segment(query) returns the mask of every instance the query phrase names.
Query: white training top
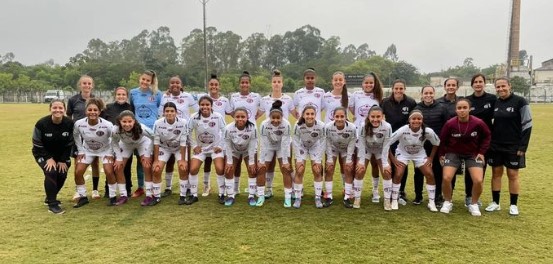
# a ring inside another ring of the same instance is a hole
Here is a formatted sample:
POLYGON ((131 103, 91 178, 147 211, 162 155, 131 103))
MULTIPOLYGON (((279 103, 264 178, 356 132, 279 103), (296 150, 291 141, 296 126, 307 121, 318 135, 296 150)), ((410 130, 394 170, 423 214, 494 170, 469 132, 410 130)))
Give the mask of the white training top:
POLYGON ((300 117, 306 105, 310 105, 314 106, 316 110, 316 119, 321 121, 322 101, 323 97, 325 93, 323 89, 316 87, 310 90, 304 87, 296 91, 293 98, 293 102, 297 112, 300 117))
POLYGON ((102 118, 98 118, 98 123, 92 126, 88 124, 88 118, 85 117, 76 121, 74 127, 73 133, 75 144, 78 150, 79 155, 91 153, 92 154, 96 154, 109 153, 110 156, 113 156, 113 149, 111 145, 111 140, 113 128, 113 124, 110 122, 102 118))
POLYGON ((276 156, 282 157, 283 164, 288 164, 288 159, 290 156, 290 148, 291 140, 290 136, 291 126, 287 119, 283 119, 279 126, 274 126, 269 119, 262 121, 260 128, 260 144, 261 152, 265 150, 268 151, 277 151, 281 154, 276 156))
POLYGON ((185 92, 181 92, 178 96, 174 96, 171 94, 164 93, 162 97, 158 112, 158 116, 162 117, 164 113, 163 112, 164 105, 168 102, 174 102, 177 107, 177 116, 187 121, 190 117, 190 108, 193 108, 193 112, 197 112, 199 108, 198 103, 194 97, 190 94, 185 92))
MULTIPOLYGON (((325 117, 324 122, 326 123, 330 122, 334 120, 334 110, 337 108, 342 106, 341 104, 341 100, 342 96, 340 95, 333 95, 332 92, 328 92, 324 94, 322 102, 322 108, 325 112, 325 117)), ((348 93, 348 100, 351 100, 351 94, 348 93)), ((347 118, 347 108, 348 106, 345 107, 346 116, 347 118)))
POLYGON ((194 113, 191 117, 188 124, 188 128, 189 132, 188 134, 191 148, 193 149, 199 145, 202 149, 202 153, 213 153, 213 148, 218 147, 224 149, 223 142, 223 137, 225 125, 224 117, 218 113, 214 112, 207 118, 198 113, 194 113))
POLYGON ((355 91, 352 95, 349 101, 349 108, 353 109, 354 117, 354 123, 359 127, 365 120, 371 107, 375 105, 379 105, 379 103, 374 97, 374 93, 366 93, 363 91, 355 91))
POLYGON ((154 135, 152 130, 143 124, 140 124, 142 129, 142 134, 136 141, 132 137, 132 133, 128 132, 120 132, 119 126, 114 126, 112 136, 112 144, 115 154, 117 161, 122 161, 123 157, 121 156, 122 152, 116 150, 120 149, 119 143, 130 147, 134 147, 138 146, 147 142, 151 145, 148 149, 153 149, 153 141, 154 135))
POLYGON ((251 92, 247 95, 242 95, 239 93, 232 93, 230 100, 230 107, 233 111, 239 107, 245 107, 248 113, 248 117, 249 121, 255 124, 256 122, 256 116, 260 105, 261 97, 258 93, 251 92))
POLYGON ((301 149, 307 149, 311 150, 315 152, 323 153, 326 147, 325 142, 326 139, 324 127, 325 125, 322 121, 316 120, 313 126, 309 127, 304 123, 300 125, 297 125, 294 127, 293 140, 294 151, 298 151, 301 149))
POLYGON ((346 121, 344 128, 340 130, 335 124, 332 120, 330 123, 326 123, 325 127, 326 141, 326 153, 327 157, 332 156, 333 151, 340 153, 346 153, 346 163, 351 163, 353 159, 352 158, 355 150, 355 146, 357 139, 357 132, 356 127, 353 123, 346 121))
POLYGON ((213 101, 212 109, 213 111, 218 113, 222 116, 225 117, 226 114, 232 112, 232 108, 231 108, 229 99, 221 95, 216 99, 207 94, 203 93, 205 94, 201 94, 197 95, 197 100, 199 105, 199 99, 204 96, 206 96, 210 97, 213 101))
POLYGON ((154 144, 173 153, 179 151, 180 147, 181 146, 185 147, 187 143, 188 137, 188 133, 187 124, 184 119, 177 117, 175 121, 171 124, 167 122, 166 118, 161 118, 157 120, 154 124, 154 144))
MULTIPOLYGON (((388 141, 386 139, 384 146, 384 153, 388 153, 390 146, 394 143, 399 140, 398 146, 396 150, 396 156, 400 155, 407 156, 416 156, 427 157, 424 148, 424 141, 429 140, 433 146, 439 146, 440 140, 432 129, 427 127, 425 129, 424 138, 422 134, 422 129, 419 129, 419 131, 415 132, 410 129, 409 125, 404 125, 392 134, 388 141)), ((389 166, 387 159, 382 159, 383 167, 389 166)))
POLYGON ((226 126, 225 131, 225 147, 226 145, 225 154, 227 157, 227 164, 232 165, 233 163, 233 159, 232 157, 234 153, 241 154, 247 152, 248 159, 249 165, 255 165, 255 155, 257 152, 257 130, 255 124, 246 127, 241 130, 236 127, 235 122, 233 122, 226 126))
POLYGON ((289 95, 283 94, 282 94, 281 98, 274 98, 269 95, 266 96, 261 99, 259 110, 265 113, 266 119, 270 119, 270 112, 272 105, 276 100, 280 100, 283 103, 281 107, 283 114, 283 119, 284 119, 288 120, 289 114, 293 109, 294 111, 294 106, 293 99, 289 95))
POLYGON ((365 125, 364 121, 358 129, 358 141, 357 145, 358 151, 358 158, 360 163, 366 159, 371 157, 366 157, 367 153, 373 154, 382 153, 382 160, 387 159, 388 155, 388 152, 383 152, 385 141, 391 137, 392 133, 392 128, 390 124, 382 119, 380 126, 372 129, 372 136, 370 137, 366 134, 365 129, 365 125))

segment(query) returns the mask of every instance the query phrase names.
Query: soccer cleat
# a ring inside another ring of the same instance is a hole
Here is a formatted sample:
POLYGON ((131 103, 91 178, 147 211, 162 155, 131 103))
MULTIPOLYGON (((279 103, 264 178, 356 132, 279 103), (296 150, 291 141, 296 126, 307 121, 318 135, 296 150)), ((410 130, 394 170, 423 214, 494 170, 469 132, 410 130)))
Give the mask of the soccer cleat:
POLYGON ((265 200, 265 196, 262 196, 258 197, 256 204, 257 207, 259 207, 263 206, 265 200))
POLYGON ((79 200, 80 196, 81 195, 77 192, 76 191, 72 198, 72 201, 77 202, 75 201, 79 200))
POLYGON ((374 193, 373 191, 372 202, 373 203, 379 203, 380 199, 380 195, 379 197, 378 193, 374 193))
POLYGON ((315 200, 315 204, 316 208, 323 208, 323 205, 321 197, 316 197, 315 200))
POLYGON ((109 198, 107 205, 110 206, 115 206, 117 202, 117 198, 116 197, 113 197, 109 198))
POLYGON ((405 205, 408 203, 408 200, 405 192, 400 192, 399 195, 399 200, 398 202, 402 205, 404 206, 405 205), (401 200, 403 200, 404 203, 403 204, 401 200))
POLYGON ((220 196, 219 194, 218 200, 219 204, 225 204, 225 197, 222 193, 220 196))
POLYGON ((471 214, 473 216, 481 216, 481 214, 478 204, 469 204, 468 206, 468 210, 471 214))
POLYGON ((132 195, 132 198, 136 198, 141 197, 145 193, 143 188, 139 187, 139 189, 138 187, 132 195))
POLYGON ((444 201, 444 202, 440 210, 441 213, 446 213, 446 214, 450 213, 453 207, 453 204, 452 203, 448 201, 444 201))
POLYGON ((399 204, 403 206, 407 205, 407 199, 406 201, 403 197, 399 197, 398 202, 399 204))
POLYGON ((412 203, 415 205, 419 205, 422 204, 423 200, 423 199, 422 197, 418 197, 414 199, 412 203))
POLYGON ((393 199, 391 202, 391 209, 394 210, 398 210, 399 208, 398 200, 397 199, 393 199))
POLYGON ((235 200, 235 198, 233 197, 227 197, 225 201, 225 206, 232 206, 234 204, 235 200))
POLYGON ((98 191, 97 190, 93 190, 92 194, 92 198, 95 199, 100 199, 101 197, 98 191))
POLYGON ((358 209, 360 208, 361 200, 360 198, 356 198, 354 199, 353 208, 358 209))
POLYGON ((330 207, 332 205, 333 201, 333 200, 334 199, 330 198, 326 197, 328 198, 324 198, 323 205, 325 207, 330 207))
POLYGON ((293 204, 294 209, 295 208, 298 209, 301 207, 301 198, 296 198, 293 204))
POLYGON ((184 196, 180 196, 179 198, 178 205, 185 205, 186 203, 186 198, 188 197, 184 196))
POLYGON ((351 199, 344 199, 343 202, 344 207, 347 208, 353 208, 353 201, 352 203, 351 199))
POLYGON ((256 206, 256 201, 254 196, 249 196, 248 199, 248 204, 251 206, 256 206))
POLYGON ((74 208, 78 208, 83 206, 89 203, 89 199, 85 196, 81 197, 77 200, 77 203, 73 206, 74 208))
POLYGON ((290 198, 285 198, 283 205, 285 208, 290 208, 292 205, 292 201, 291 203, 292 199, 290 198))
POLYGON ((438 212, 438 210, 435 203, 433 202, 435 201, 429 201, 427 205, 428 209, 432 212, 438 212))
POLYGON ((165 189, 163 193, 162 192, 161 197, 167 197, 172 195, 172 190, 170 189, 165 189))
POLYGON ((516 205, 510 205, 509 212, 510 215, 513 216, 518 216, 519 214, 518 206, 516 205))
POLYGON ((384 210, 387 211, 391 211, 392 209, 391 205, 391 201, 389 199, 385 199, 384 202, 384 210))
POLYGON ((120 196, 117 200, 116 205, 119 206, 124 204, 127 203, 128 199, 128 197, 126 196, 120 196))
POLYGON ((153 199, 153 197, 152 196, 148 196, 141 202, 141 206, 148 206, 153 199))
POLYGON ((485 209, 485 211, 490 212, 497 211, 501 210, 501 209, 500 205, 494 202, 490 203, 485 209))
POLYGON ((186 200, 185 201, 186 205, 191 205, 199 201, 198 197, 196 196, 188 196, 186 200))
POLYGON ((56 214, 63 214, 65 211, 58 205, 60 204, 53 204, 48 206, 49 209, 47 210, 51 213, 56 214))
POLYGON ((152 197, 151 201, 146 205, 149 206, 154 206, 161 202, 161 198, 159 197, 152 197))
POLYGON ((266 198, 264 199, 269 199, 273 197, 273 194, 272 189, 267 189, 264 196, 266 198))
POLYGON ((202 195, 204 197, 210 196, 209 195, 211 191, 211 189, 209 185, 205 185, 204 188, 202 195))

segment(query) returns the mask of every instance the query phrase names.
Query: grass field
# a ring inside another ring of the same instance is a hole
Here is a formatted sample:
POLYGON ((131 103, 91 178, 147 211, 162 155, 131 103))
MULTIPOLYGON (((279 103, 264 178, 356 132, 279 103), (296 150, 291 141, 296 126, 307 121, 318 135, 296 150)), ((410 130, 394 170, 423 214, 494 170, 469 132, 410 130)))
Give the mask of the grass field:
MULTIPOLYGON (((70 200, 75 186, 71 173, 59 197, 66 211, 64 215, 49 214, 44 204, 43 177, 31 154, 31 137, 34 123, 49 112, 47 105, 6 105, 0 105, 1 162, 0 177, 1 194, 0 211, 0 263, 125 263, 129 262, 148 263, 188 262, 225 263, 263 262, 276 263, 290 262, 303 263, 372 263, 395 262, 478 263, 553 263, 553 210, 552 203, 553 170, 548 166, 553 164, 553 124, 552 119, 553 105, 532 105, 534 124, 527 160, 527 168, 521 171, 521 194, 519 199, 520 217, 508 216, 508 196, 506 175, 503 182, 502 211, 484 214, 481 218, 471 217, 464 207, 464 186, 460 180, 454 195, 454 209, 451 214, 431 213, 423 206, 406 205, 395 212, 385 212, 380 205, 370 203, 370 183, 366 180, 361 210, 345 209, 339 202, 327 209, 316 209, 313 204, 312 176, 306 175, 306 200, 300 210, 282 208, 283 194, 280 177, 276 176, 276 196, 260 208, 248 207, 246 194, 239 196, 235 206, 227 208, 218 204, 214 194, 191 206, 177 206, 178 195, 174 195, 155 207, 142 208, 135 198, 122 207, 106 207, 106 200, 94 200, 84 208, 72 209, 70 200)), ((485 179, 483 199, 485 205, 491 200, 489 179, 485 179)), ((335 199, 340 191, 340 181, 335 182, 335 199)), ((408 186, 408 198, 413 198, 411 179, 408 186)), ((242 190, 246 183, 243 179, 242 190)))

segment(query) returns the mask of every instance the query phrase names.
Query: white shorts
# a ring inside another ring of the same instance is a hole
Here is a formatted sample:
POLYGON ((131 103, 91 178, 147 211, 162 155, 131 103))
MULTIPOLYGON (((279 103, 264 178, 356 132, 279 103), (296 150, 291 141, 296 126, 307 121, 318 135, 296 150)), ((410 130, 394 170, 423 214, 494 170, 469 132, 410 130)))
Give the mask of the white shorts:
POLYGON ((139 155, 139 156, 143 156, 148 158, 151 157, 151 154, 153 150, 152 147, 151 140, 148 138, 143 137, 143 138, 139 143, 130 145, 125 144, 121 142, 119 144, 121 151, 121 156, 124 158, 130 158, 132 155, 135 149, 136 149, 139 155))
POLYGON ((112 163, 106 158, 109 157, 114 157, 113 153, 105 153, 97 154, 89 153, 85 153, 83 158, 78 161, 81 163, 86 164, 88 165, 92 163, 97 156, 100 161, 101 159, 102 164, 107 164, 112 163))
POLYGON ((296 152, 296 162, 301 162, 305 161, 309 157, 312 162, 320 164, 322 160, 322 156, 325 150, 317 151, 315 149, 311 149, 311 150, 300 147, 299 148, 296 152))
POLYGON ((408 165, 409 161, 413 161, 414 164, 417 169, 426 163, 427 157, 424 155, 406 155, 398 152, 397 154, 396 152, 396 159, 402 163, 406 165, 408 165))
POLYGON ((170 159, 171 155, 173 155, 175 156, 175 160, 178 161, 182 159, 180 151, 180 149, 173 151, 160 147, 159 148, 158 160, 165 162, 166 162, 170 159))
POLYGON ((382 149, 366 149, 365 153, 366 155, 366 160, 370 160, 372 156, 373 155, 374 155, 376 160, 382 159, 382 149))
POLYGON ((278 150, 261 150, 259 157, 259 159, 258 159, 260 163, 264 163, 271 162, 275 156, 275 154, 277 159, 282 158, 282 155, 280 151, 278 150))
POLYGON ((331 163, 335 157, 338 157, 338 155, 345 160, 347 157, 347 150, 343 151, 341 151, 337 149, 332 149, 331 155, 328 155, 327 153, 327 163, 331 163))
POLYGON ((211 152, 205 153, 203 152, 199 154, 194 154, 192 157, 192 159, 196 159, 201 161, 204 162, 206 158, 207 157, 211 157, 213 160, 217 158, 224 158, 224 151, 222 151, 218 153, 211 152))

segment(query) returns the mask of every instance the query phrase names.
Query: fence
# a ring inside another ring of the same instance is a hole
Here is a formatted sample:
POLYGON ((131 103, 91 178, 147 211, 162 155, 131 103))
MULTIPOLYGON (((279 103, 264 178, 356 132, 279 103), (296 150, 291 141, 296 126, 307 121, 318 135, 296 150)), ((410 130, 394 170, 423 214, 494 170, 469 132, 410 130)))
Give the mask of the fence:
MULTIPOLYGON (((0 93, 0 103, 44 103, 44 97, 46 93, 45 91, 5 91, 0 93)), ((94 94, 98 97, 103 99, 107 103, 113 101, 113 91, 94 91, 94 94)), ((78 93, 79 92, 73 91, 64 91, 65 96, 65 100, 78 93)))

